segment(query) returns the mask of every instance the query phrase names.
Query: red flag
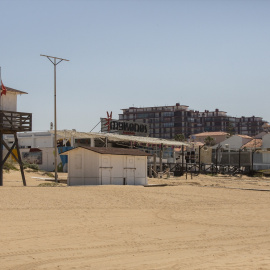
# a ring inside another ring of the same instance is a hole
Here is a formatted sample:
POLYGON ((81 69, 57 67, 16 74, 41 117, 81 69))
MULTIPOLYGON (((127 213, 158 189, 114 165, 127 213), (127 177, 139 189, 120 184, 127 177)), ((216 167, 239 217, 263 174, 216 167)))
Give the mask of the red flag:
POLYGON ((1 84, 2 88, 1 86, 2 90, 1 88, 2 92, 1 90, 1 97, 4 93, 5 96, 7 91, 4 85, 3 84, 2 80, 1 79, 1 84))

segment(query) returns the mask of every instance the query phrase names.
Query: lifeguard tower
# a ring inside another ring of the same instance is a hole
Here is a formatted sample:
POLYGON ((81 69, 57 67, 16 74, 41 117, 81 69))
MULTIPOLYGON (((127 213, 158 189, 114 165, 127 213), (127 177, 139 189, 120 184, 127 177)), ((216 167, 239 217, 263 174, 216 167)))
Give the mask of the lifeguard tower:
POLYGON ((17 112, 17 96, 28 93, 21 91, 8 87, 4 87, 6 88, 6 93, 1 95, 0 100, 0 162, 0 186, 4 185, 3 184, 3 166, 10 154, 14 157, 14 159, 19 163, 24 187, 26 184, 24 173, 22 160, 21 158, 20 151, 18 143, 17 132, 32 131, 32 113, 17 112), (10 148, 3 139, 4 134, 14 134, 14 143, 10 148), (5 147, 8 151, 5 157, 3 159, 3 147, 5 147), (11 151, 16 148, 18 155, 16 155, 11 151))

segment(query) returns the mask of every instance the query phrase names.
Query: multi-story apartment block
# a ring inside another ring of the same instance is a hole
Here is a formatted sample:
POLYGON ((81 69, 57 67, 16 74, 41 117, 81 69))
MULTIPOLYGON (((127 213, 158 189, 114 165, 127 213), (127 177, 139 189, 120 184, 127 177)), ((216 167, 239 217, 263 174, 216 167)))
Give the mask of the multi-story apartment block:
POLYGON ((155 137, 169 139, 173 139, 176 134, 184 134, 187 139, 191 134, 195 134, 205 132, 223 131, 232 134, 241 134, 250 136, 254 136, 263 131, 263 124, 268 123, 260 117, 236 117, 228 116, 226 112, 217 110, 211 111, 206 110, 203 112, 196 111, 189 109, 189 106, 177 104, 174 106, 162 106, 138 108, 139 107, 130 107, 127 109, 122 109, 123 113, 119 115, 119 120, 133 121, 145 123, 149 124, 150 132, 150 137, 155 137))

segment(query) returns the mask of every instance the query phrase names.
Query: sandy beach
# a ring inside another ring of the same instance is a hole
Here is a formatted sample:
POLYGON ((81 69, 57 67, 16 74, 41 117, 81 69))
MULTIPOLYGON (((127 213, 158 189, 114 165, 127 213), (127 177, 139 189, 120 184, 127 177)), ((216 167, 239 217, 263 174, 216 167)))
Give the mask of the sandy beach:
MULTIPOLYGON (((38 185, 49 182, 34 177, 46 178, 42 173, 26 172, 27 187, 23 187, 20 172, 12 171, 4 174, 4 186, 0 188, 0 217, 1 221, 0 242, 1 269, 153 269, 270 269, 270 178, 228 177, 220 176, 216 177, 203 175, 173 178, 167 179, 149 179, 149 184, 167 184, 167 186, 144 187, 140 186, 101 186, 67 187, 64 183, 57 187, 43 187, 38 185)), ((67 174, 61 174, 60 178, 65 179, 67 174)))

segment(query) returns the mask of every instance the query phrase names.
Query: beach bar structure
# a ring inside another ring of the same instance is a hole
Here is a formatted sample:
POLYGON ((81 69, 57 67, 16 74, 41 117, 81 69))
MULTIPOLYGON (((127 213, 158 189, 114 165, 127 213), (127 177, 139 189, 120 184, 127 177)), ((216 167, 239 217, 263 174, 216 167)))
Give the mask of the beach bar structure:
POLYGON ((18 143, 17 132, 32 131, 32 113, 17 112, 17 96, 23 94, 27 94, 26 92, 20 91, 12 88, 6 87, 6 94, 1 95, 0 100, 0 161, 1 159, 0 166, 0 186, 4 185, 3 184, 3 166, 10 154, 19 163, 22 176, 23 184, 26 185, 22 162, 18 143), (12 146, 7 145, 7 144, 3 139, 3 134, 11 134, 15 137, 12 146), (5 157, 3 157, 3 147, 5 147, 8 151, 5 157), (17 155, 11 150, 17 149, 17 155))
POLYGON ((80 185, 147 185, 147 157, 152 155, 136 149, 101 147, 78 147, 60 154, 63 155, 68 155, 68 178, 67 183, 69 186, 80 185))

